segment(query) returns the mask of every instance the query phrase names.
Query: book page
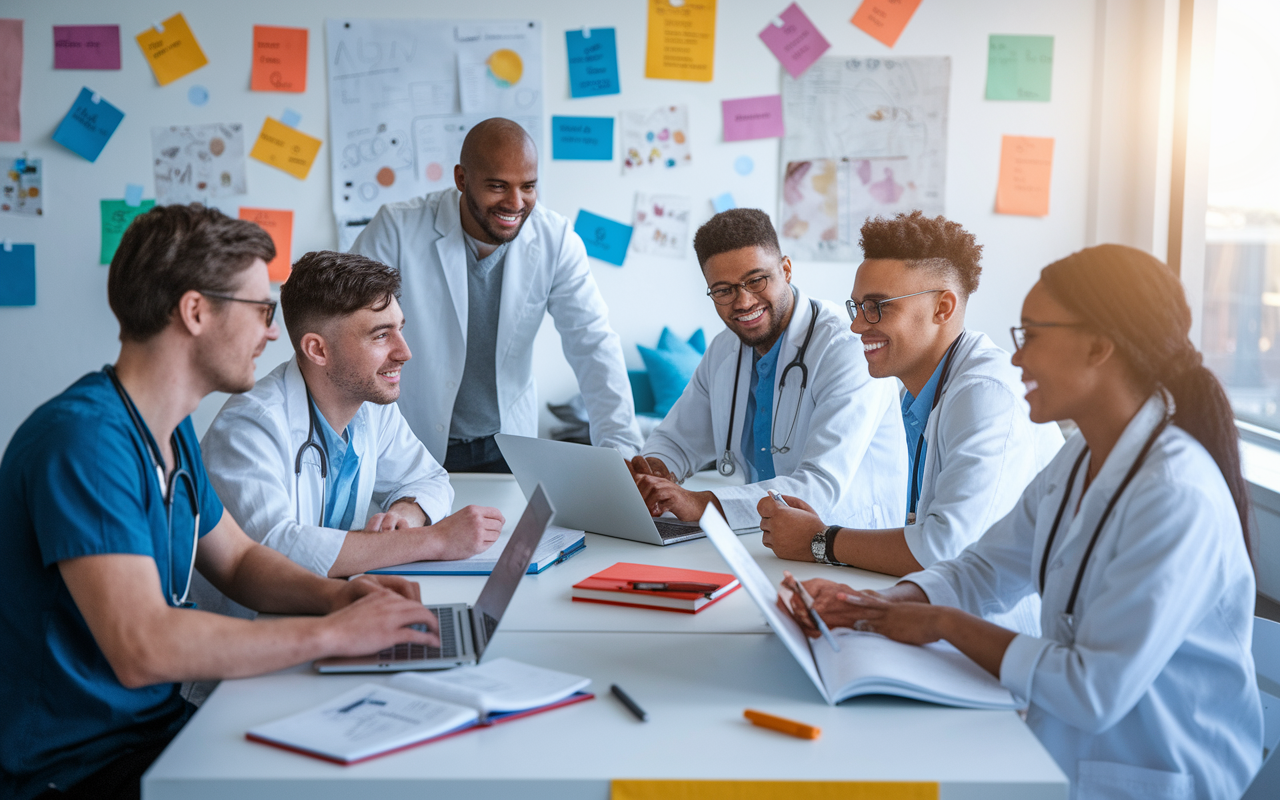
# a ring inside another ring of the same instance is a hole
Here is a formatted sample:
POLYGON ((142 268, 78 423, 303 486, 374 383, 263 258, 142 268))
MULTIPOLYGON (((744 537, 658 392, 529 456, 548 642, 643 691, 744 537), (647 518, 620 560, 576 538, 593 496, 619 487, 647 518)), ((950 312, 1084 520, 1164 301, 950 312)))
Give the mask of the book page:
POLYGON ((484 713, 525 710, 555 702, 588 687, 592 681, 584 677, 542 668, 505 658, 497 658, 477 666, 465 666, 434 673, 401 673, 391 678, 391 684, 397 688, 473 707, 484 713))

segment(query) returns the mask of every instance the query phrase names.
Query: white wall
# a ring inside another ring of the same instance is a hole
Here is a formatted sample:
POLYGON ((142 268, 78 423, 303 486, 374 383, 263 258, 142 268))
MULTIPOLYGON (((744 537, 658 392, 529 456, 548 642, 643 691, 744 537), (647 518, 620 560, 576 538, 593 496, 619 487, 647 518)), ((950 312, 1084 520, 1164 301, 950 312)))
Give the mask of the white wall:
MULTIPOLYGON (((722 143, 719 100, 779 92, 779 65, 756 35, 790 0, 720 0, 714 82, 706 84, 643 78, 647 5, 641 0, 492 0, 469 8, 434 0, 367 0, 357 6, 337 0, 226 1, 199 4, 157 0, 110 4, 95 0, 5 0, 0 15, 26 20, 21 143, 0 143, 0 157, 43 158, 46 215, 39 219, 0 216, 0 238, 37 243, 38 306, 0 309, 0 365, 6 378, 0 401, 0 443, 38 405, 84 373, 115 359, 117 328, 105 301, 106 267, 98 265, 100 198, 121 198, 125 183, 142 183, 152 197, 150 128, 157 125, 242 121, 252 142, 266 115, 278 116, 286 106, 302 113, 301 130, 328 140, 323 20, 340 16, 443 18, 538 18, 544 23, 546 113, 609 117, 620 110, 686 102, 691 108, 693 167, 665 174, 622 177, 618 163, 542 161, 541 202, 572 218, 580 208, 629 222, 635 190, 686 194, 694 198, 700 223, 712 214, 708 198, 729 190, 740 204, 777 212, 777 140, 722 143), (306 27, 311 30, 308 87, 304 95, 249 92, 251 29, 254 23, 306 27), (570 100, 563 30, 585 26, 617 28, 622 95, 570 100), (157 86, 132 37, 153 22, 182 10, 210 60, 208 66, 163 88, 157 86), (82 85, 90 86, 127 114, 98 161, 92 165, 49 139, 82 85), (53 71, 52 24, 119 23, 122 36, 122 71, 53 71), (757 168, 748 178, 737 175, 731 165, 741 153, 753 157, 757 168), (187 102, 187 89, 195 84, 207 87, 211 100, 201 108, 187 102)), ((1005 346, 1023 297, 1042 266, 1091 242, 1098 195, 1134 189, 1092 171, 1091 141, 1114 140, 1114 132, 1095 133, 1095 43, 1100 33, 1098 9, 1128 0, 1037 0, 926 0, 892 52, 848 23, 857 1, 806 0, 801 5, 832 44, 830 55, 949 55, 952 61, 946 213, 974 232, 986 247, 982 287, 970 303, 969 324, 1005 346), (1052 103, 996 103, 983 100, 989 33, 1055 35, 1052 103), (1056 141, 1050 216, 1042 220, 993 214, 1001 134, 1052 136, 1056 141)), ((630 365, 641 365, 634 344, 653 344, 664 323, 683 335, 702 325, 714 334, 720 327, 691 251, 683 261, 629 255, 625 268, 592 262, 630 365)), ((337 246, 329 195, 328 141, 305 182, 249 159, 249 194, 221 207, 233 215, 238 205, 295 209, 294 254, 337 246)), ((562 401, 577 390, 549 319, 538 337, 535 366, 544 401, 562 401)), ((846 298, 856 264, 798 262, 795 280, 813 295, 846 298)), ((258 360, 261 374, 290 355, 284 338, 258 360)), ((206 426, 222 399, 208 398, 195 416, 199 431, 206 426)), ((418 353, 409 368, 429 368, 431 353, 418 353)))

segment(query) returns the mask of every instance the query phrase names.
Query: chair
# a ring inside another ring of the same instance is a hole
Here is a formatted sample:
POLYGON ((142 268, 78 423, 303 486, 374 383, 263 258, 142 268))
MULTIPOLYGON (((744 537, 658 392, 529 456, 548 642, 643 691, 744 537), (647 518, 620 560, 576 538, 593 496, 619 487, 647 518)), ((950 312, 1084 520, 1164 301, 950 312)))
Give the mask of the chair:
POLYGON ((1280 758, 1274 754, 1280 739, 1280 623, 1255 616, 1252 648, 1259 685, 1259 693, 1262 701, 1264 724, 1264 763, 1240 800, 1272 800, 1280 796, 1280 758))

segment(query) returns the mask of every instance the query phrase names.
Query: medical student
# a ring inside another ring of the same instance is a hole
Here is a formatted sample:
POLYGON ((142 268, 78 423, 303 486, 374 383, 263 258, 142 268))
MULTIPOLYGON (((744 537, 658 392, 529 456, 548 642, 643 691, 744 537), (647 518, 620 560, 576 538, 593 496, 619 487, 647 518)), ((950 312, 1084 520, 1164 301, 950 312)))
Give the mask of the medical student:
POLYGON ((901 445, 903 430, 893 382, 870 377, 859 341, 849 333, 838 306, 809 298, 791 283, 791 261, 782 254, 769 216, 757 209, 735 209, 715 215, 697 231, 693 244, 714 306, 727 328, 713 339, 684 392, 629 466, 653 515, 669 512, 682 520, 697 520, 711 502, 734 528, 754 528, 758 523, 757 501, 769 490, 807 497, 819 514, 858 527, 885 527, 904 504, 906 458, 901 445), (734 477, 740 483, 704 492, 690 492, 679 484, 713 460, 722 475, 734 477))
POLYGON ((500 533, 504 517, 495 509, 470 506, 450 516, 453 493, 447 475, 409 428, 395 402, 401 395, 402 370, 412 355, 404 339, 405 320, 398 302, 400 272, 361 255, 319 251, 300 257, 280 291, 280 306, 296 354, 243 394, 230 397, 202 440, 205 465, 216 491, 248 535, 319 575, 339 577, 412 561, 463 559, 487 549, 500 533))
MULTIPOLYGON (((848 307, 852 332, 859 336, 871 376, 899 378, 905 387, 901 402, 909 471, 905 524, 879 530, 862 530, 826 524, 801 498, 788 498, 786 508, 767 498, 758 504, 765 544, 781 558, 845 565, 901 576, 957 555, 1011 509, 1029 482, 1056 454, 1063 440, 1057 424, 1032 424, 1018 371, 1009 363, 1009 354, 982 333, 964 329, 968 297, 978 288, 982 247, 958 223, 917 212, 867 220, 860 231, 865 260, 858 269, 848 307)), ((1038 603, 1031 599, 999 622, 1026 632, 1038 631, 1038 603)))
POLYGON ((413 350, 430 358, 431 368, 408 373, 402 410, 412 429, 448 471, 510 472, 493 438, 497 432, 537 437, 539 404, 532 369, 533 342, 546 314, 550 312, 560 336, 562 349, 576 376, 589 416, 591 443, 634 455, 641 442, 620 341, 607 322, 608 311, 592 276, 584 246, 568 219, 538 204, 538 155, 531 137, 512 120, 492 118, 475 125, 464 138, 454 188, 382 207, 354 244, 352 250, 401 270, 407 341, 413 350))
POLYGON ((245 536, 208 482, 189 415, 210 391, 243 392, 254 383, 254 359, 277 334, 266 263, 275 253, 270 237, 256 226, 198 206, 159 206, 133 220, 108 270, 107 297, 120 326, 121 349, 115 365, 87 375, 32 413, 14 434, 0 462, 0 517, 6 522, 0 545, 0 649, 6 656, 0 684, 0 797, 138 798, 140 776, 194 711, 179 695, 178 681, 242 677, 273 671, 324 656, 367 654, 401 642, 437 643, 437 637, 404 626, 436 623, 418 599, 417 585, 394 577, 362 577, 350 582, 320 578, 245 536), (250 623, 185 607, 193 567, 236 601, 262 611, 314 615, 250 623))
MULTIPOLYGON (((1033 421, 1072 419, 1081 430, 1027 489, 1011 512, 954 560, 942 561, 883 592, 858 591, 827 581, 806 582, 825 621, 919 644, 944 638, 994 675, 1021 701, 1030 704, 1026 720, 1070 780, 1073 798, 1238 798, 1261 763, 1263 725, 1251 649, 1255 584, 1249 549, 1249 509, 1232 410, 1223 390, 1187 337, 1192 318, 1178 279, 1165 265, 1145 253, 1115 244, 1078 252, 1045 268, 1023 304, 1021 326, 1014 329, 1014 364, 1021 368, 1033 421), (1006 609, 1035 592, 1042 596, 1042 637, 1014 633, 975 616, 992 607, 1006 609)), ((814 635, 805 615, 791 612, 814 635)))

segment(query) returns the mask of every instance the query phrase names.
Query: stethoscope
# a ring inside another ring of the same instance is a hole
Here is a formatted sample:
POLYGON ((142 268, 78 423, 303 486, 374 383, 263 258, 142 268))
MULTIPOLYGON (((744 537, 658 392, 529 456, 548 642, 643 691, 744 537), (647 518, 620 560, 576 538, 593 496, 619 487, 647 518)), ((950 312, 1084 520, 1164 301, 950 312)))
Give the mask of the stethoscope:
MULTIPOLYGON (((923 466, 921 462, 921 454, 925 440, 924 430, 918 437, 913 463, 914 467, 911 478, 909 497, 908 524, 914 523, 919 496, 921 489, 923 466)), ((935 390, 931 405, 930 414, 936 409, 944 392, 949 376, 949 372, 954 352, 964 337, 964 331, 952 342, 944 356, 939 382, 935 390)))
POLYGON ((317 422, 315 405, 312 399, 308 388, 306 392, 306 400, 308 409, 309 423, 307 438, 297 451, 295 458, 295 518, 302 521, 300 483, 303 458, 309 449, 314 449, 319 456, 320 484, 320 508, 317 526, 323 527, 326 504, 328 460, 327 453, 323 439, 316 441, 317 422))
POLYGON ((172 606, 182 608, 195 608, 195 603, 186 601, 191 585, 200 528, 200 512, 194 479, 190 472, 180 464, 181 455, 176 430, 171 436, 171 446, 176 466, 166 482, 162 456, 157 445, 149 435, 138 412, 119 379, 113 366, 107 364, 104 369, 123 403, 155 469, 162 494, 162 501, 165 509, 168 535, 169 585, 168 599, 172 606), (174 563, 173 530, 173 506, 176 486, 179 480, 185 481, 193 520, 193 531, 191 555, 185 587, 180 597, 173 592, 174 563))
MULTIPOLYGON (((1069 599, 1062 617, 1068 628, 1073 630, 1075 622, 1074 609, 1085 571, 1104 525, 1116 504, 1142 465, 1150 450, 1160 435, 1171 422, 1171 418, 1167 414, 1149 437, 1115 493, 1110 499, 1094 530, 1080 563, 1069 599)), ((1077 473, 1089 450, 1086 446, 1077 458, 1070 473, 1067 486, 1047 539, 1039 571, 1039 584, 1042 597, 1044 592, 1048 560, 1066 507, 1072 494, 1077 473)))
MULTIPOLYGON (((780 401, 789 370, 799 368, 801 376, 799 391, 797 395, 795 412, 782 447, 775 446, 777 417, 776 404, 770 434, 770 442, 771 454, 784 454, 790 451, 789 444, 797 424, 804 392, 807 387, 808 370, 804 360, 815 327, 819 309, 818 303, 811 299, 811 317, 805 337, 795 357, 784 367, 778 382, 777 396, 780 401)), ((731 410, 725 448, 717 463, 717 468, 720 474, 726 477, 734 475, 736 471, 736 466, 732 451, 732 439, 736 410, 736 399, 739 387, 743 348, 740 342, 738 353, 731 403, 731 410)))

